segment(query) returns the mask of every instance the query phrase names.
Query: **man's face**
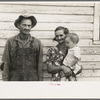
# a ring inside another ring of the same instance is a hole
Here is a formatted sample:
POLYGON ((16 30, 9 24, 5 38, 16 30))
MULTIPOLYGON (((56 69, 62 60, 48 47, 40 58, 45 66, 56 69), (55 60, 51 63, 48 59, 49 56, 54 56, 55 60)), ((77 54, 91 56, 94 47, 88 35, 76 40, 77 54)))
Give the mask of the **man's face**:
POLYGON ((63 30, 59 30, 55 32, 55 38, 58 43, 63 43, 65 38, 65 35, 63 30))
POLYGON ((19 25, 18 23, 18 27, 19 29, 21 34, 29 34, 30 31, 32 27, 32 23, 30 19, 22 19, 20 23, 19 25))

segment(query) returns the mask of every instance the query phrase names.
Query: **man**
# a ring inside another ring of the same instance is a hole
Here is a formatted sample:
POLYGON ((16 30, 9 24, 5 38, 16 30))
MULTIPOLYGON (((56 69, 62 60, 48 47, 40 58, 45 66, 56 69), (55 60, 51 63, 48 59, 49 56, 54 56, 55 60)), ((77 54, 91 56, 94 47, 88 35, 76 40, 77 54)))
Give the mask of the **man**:
POLYGON ((36 18, 34 16, 30 16, 20 15, 18 19, 16 20, 15 21, 14 26, 19 29, 19 33, 18 35, 11 38, 6 42, 5 49, 3 55, 2 60, 4 63, 4 67, 2 76, 4 81, 42 81, 43 77, 42 72, 42 61, 43 51, 42 46, 40 41, 34 37, 31 36, 29 32, 35 26, 37 22, 36 18))

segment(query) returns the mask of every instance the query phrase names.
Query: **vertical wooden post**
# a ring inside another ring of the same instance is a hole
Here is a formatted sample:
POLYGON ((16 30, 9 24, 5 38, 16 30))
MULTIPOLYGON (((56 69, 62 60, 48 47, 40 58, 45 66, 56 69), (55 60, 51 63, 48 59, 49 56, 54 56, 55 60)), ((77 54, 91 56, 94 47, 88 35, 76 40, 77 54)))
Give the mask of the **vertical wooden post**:
POLYGON ((94 8, 94 26, 93 39, 95 41, 99 41, 100 39, 99 33, 100 35, 99 30, 99 9, 100 3, 95 3, 94 8))

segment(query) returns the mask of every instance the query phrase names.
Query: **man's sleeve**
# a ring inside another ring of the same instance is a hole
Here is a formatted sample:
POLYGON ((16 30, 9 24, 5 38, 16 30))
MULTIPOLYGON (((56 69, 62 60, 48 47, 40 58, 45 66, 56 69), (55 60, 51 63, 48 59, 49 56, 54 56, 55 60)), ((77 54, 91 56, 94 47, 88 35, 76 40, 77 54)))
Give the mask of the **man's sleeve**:
POLYGON ((39 81, 43 81, 43 48, 41 42, 39 40, 39 47, 38 60, 38 71, 39 81))
POLYGON ((4 63, 4 67, 2 75, 3 81, 8 81, 9 79, 9 71, 10 57, 10 44, 9 39, 6 43, 4 51, 2 58, 2 60, 4 63))

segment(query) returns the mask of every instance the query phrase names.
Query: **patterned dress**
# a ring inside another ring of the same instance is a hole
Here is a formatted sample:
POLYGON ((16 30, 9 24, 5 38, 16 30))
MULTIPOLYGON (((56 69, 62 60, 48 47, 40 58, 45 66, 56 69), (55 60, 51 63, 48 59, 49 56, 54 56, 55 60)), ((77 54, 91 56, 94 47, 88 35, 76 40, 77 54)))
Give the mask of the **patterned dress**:
MULTIPOLYGON (((56 47, 53 47, 49 48, 49 49, 47 53, 46 62, 47 64, 56 65, 58 67, 61 65, 65 55, 62 51, 58 50, 58 48, 56 47)), ((63 75, 64 77, 64 72, 62 71, 59 72, 55 74, 52 74, 52 81, 60 81, 60 79, 63 75)))

